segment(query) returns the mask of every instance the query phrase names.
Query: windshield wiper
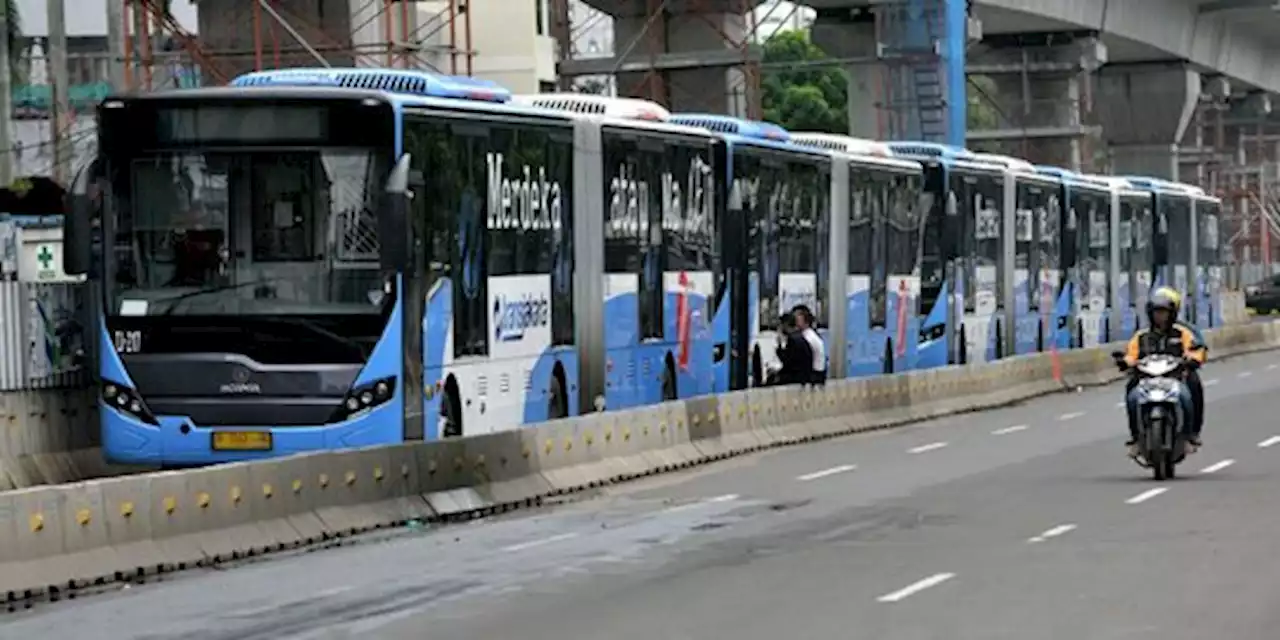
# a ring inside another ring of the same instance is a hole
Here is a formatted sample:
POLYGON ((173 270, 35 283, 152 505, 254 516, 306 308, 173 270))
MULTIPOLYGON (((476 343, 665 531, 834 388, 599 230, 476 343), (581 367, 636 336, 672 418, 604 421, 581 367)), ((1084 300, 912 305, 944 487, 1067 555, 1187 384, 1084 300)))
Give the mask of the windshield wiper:
POLYGON ((170 315, 176 311, 183 301, 191 298, 214 293, 236 290, 252 286, 264 284, 270 280, 263 279, 239 283, 227 284, 187 292, 173 296, 158 298, 150 302, 170 302, 163 312, 156 315, 165 316, 170 315))

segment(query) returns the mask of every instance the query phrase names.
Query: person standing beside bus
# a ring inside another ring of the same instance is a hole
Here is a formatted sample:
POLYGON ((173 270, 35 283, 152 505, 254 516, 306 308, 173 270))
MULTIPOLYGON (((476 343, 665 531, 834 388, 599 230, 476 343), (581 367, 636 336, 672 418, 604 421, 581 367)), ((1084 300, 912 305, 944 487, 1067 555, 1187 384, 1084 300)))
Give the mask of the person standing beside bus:
POLYGON ((820 386, 824 385, 827 375, 825 345, 814 326, 814 315, 806 305, 798 305, 791 310, 795 318, 797 331, 809 348, 812 356, 807 383, 820 386))

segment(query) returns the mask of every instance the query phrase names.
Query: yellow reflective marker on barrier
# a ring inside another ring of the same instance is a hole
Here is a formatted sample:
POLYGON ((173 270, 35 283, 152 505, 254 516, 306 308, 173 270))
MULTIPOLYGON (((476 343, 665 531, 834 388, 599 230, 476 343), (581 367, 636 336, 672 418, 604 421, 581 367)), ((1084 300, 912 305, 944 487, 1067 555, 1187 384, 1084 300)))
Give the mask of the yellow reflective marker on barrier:
MULTIPOLYGON (((383 480, 384 474, 383 470, 381 466, 375 466, 373 472, 373 477, 376 482, 380 482, 383 480)), ((407 469, 405 473, 407 476, 407 469)))
POLYGON ((44 518, 43 514, 38 512, 30 514, 29 519, 29 528, 32 533, 41 532, 44 528, 44 518))
POLYGON ((233 486, 230 491, 230 499, 233 505, 237 505, 241 502, 243 495, 242 489, 238 486, 233 486))
POLYGON ((134 503, 126 501, 120 504, 120 513, 122 517, 127 518, 131 517, 133 515, 135 508, 134 503))
POLYGON ((302 480, 296 479, 292 481, 292 487, 293 493, 297 494, 301 493, 303 486, 302 480))
POLYGON ((264 498, 269 499, 273 497, 274 490, 271 484, 264 483, 262 486, 262 491, 264 498))
POLYGON ((197 494, 197 498, 196 502, 198 507, 203 509, 208 508, 211 504, 211 497, 209 493, 205 492, 201 492, 197 494))
POLYGON ((176 499, 170 496, 164 498, 162 502, 165 512, 170 515, 174 513, 176 509, 177 503, 176 499))

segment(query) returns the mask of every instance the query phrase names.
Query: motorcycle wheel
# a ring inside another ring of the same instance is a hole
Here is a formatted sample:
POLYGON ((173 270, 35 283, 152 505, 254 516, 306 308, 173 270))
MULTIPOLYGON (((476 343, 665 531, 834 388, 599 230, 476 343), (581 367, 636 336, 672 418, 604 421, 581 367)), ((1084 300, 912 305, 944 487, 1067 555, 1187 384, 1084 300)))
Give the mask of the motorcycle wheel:
POLYGON ((1155 481, 1164 481, 1167 477, 1167 465, 1166 467, 1167 455, 1160 453, 1153 456, 1155 459, 1150 461, 1155 481))

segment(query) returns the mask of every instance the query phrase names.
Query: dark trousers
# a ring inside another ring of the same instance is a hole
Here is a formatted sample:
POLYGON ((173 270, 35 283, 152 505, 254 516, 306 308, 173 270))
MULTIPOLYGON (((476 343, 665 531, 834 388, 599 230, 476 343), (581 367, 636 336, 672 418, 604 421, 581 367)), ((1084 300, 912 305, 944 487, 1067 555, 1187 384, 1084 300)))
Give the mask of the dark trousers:
MULTIPOLYGON (((1185 379, 1191 398, 1193 409, 1189 433, 1194 436, 1198 436, 1203 426, 1204 416, 1204 390, 1202 382, 1196 371, 1188 371, 1185 379)), ((1126 385, 1125 395, 1130 435, 1131 440, 1136 441, 1138 436, 1138 417, 1136 409, 1136 404, 1129 400, 1129 396, 1138 384, 1138 378, 1131 375, 1126 385)))

